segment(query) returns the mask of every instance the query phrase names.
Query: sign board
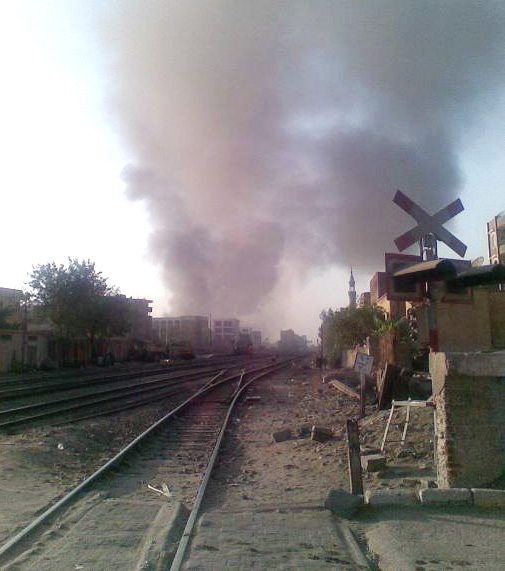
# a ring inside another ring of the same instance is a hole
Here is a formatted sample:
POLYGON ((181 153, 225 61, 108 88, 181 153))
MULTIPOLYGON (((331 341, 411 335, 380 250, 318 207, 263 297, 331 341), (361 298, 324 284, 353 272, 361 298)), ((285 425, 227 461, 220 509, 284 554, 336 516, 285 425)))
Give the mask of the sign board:
POLYGON ((461 200, 457 199, 433 215, 430 215, 411 199, 398 189, 393 200, 396 204, 416 220, 418 224, 414 228, 395 239, 395 243, 399 250, 402 251, 411 246, 428 234, 433 234, 438 240, 443 242, 460 256, 464 258, 467 246, 463 243, 444 227, 443 224, 464 210, 461 200))
POLYGON ((372 370, 373 362, 373 356, 361 353, 357 353, 354 365, 354 371, 366 375, 370 375, 372 370))
POLYGON ((387 299, 397 301, 419 301, 423 299, 422 285, 419 283, 399 283, 393 279, 394 274, 399 271, 415 264, 422 262, 422 258, 419 256, 393 253, 385 253, 385 267, 387 278, 386 288, 387 292, 387 299))

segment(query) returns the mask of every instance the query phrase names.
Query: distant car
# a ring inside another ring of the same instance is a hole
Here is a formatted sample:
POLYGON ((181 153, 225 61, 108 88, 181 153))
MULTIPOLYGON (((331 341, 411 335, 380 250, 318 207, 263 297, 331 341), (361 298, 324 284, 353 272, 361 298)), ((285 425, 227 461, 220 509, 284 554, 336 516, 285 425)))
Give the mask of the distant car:
POLYGON ((166 366, 168 367, 172 362, 172 360, 171 359, 163 358, 161 360, 160 358, 159 364, 162 366, 166 366))

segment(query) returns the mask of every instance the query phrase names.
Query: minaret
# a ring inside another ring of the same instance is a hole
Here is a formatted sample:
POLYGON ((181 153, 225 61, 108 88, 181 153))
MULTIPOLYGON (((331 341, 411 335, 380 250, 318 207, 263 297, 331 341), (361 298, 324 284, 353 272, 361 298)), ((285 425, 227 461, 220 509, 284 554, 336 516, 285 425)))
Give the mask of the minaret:
POLYGON ((349 308, 352 309, 356 307, 356 299, 355 282, 354 277, 352 271, 352 265, 351 267, 351 273, 349 283, 349 289, 348 293, 349 297, 349 308))

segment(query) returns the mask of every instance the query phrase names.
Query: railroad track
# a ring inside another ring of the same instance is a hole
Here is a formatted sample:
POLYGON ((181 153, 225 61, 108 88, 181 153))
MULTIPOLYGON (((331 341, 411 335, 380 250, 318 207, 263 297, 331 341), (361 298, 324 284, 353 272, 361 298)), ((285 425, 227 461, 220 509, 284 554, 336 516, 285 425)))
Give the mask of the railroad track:
POLYGON ((179 569, 219 451, 219 447, 236 402, 250 383, 283 367, 285 363, 254 368, 246 372, 214 378, 140 435, 114 457, 15 535, 0 548, 0 567, 5 568, 42 569, 108 569, 113 568, 138 569, 167 567, 173 558, 172 569, 179 569), (165 536, 172 520, 176 500, 193 506, 176 553, 171 547, 179 538, 165 536))
MULTIPOLYGON (((200 370, 211 367, 224 367, 242 363, 245 359, 236 357, 223 357, 225 358, 200 359, 195 361, 180 363, 172 363, 167 367, 154 366, 148 367, 142 366, 132 369, 107 372, 79 372, 59 374, 52 376, 45 374, 24 378, 4 378, 0 379, 0 400, 5 400, 15 398, 21 398, 25 395, 43 394, 58 391, 66 391, 78 389, 82 387, 89 387, 129 380, 139 378, 145 378, 163 374, 194 370, 200 370)), ((272 356, 263 356, 252 359, 252 361, 261 361, 272 356)))
MULTIPOLYGON (((163 399, 178 397, 181 401, 195 386, 202 385, 222 368, 208 367, 179 373, 166 372, 153 377, 130 379, 124 381, 95 386, 84 386, 77 390, 70 391, 68 395, 58 393, 49 399, 39 400, 40 396, 33 402, 26 403, 22 401, 16 407, 16 398, 4 404, 4 409, 0 411, 0 430, 11 430, 30 424, 45 422, 75 422, 82 419, 114 413, 142 406, 163 399)), ((241 369, 246 365, 242 362, 235 364, 232 370, 241 369)))

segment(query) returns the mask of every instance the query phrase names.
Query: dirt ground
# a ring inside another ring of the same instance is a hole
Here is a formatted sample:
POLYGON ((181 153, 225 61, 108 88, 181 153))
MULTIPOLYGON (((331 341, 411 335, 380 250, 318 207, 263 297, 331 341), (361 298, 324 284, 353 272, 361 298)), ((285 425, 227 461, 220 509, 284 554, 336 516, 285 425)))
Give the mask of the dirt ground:
MULTIPOLYGON (((251 506, 284 502, 305 504, 322 501, 331 487, 349 488, 347 468, 346 419, 358 416, 358 403, 323 382, 320 371, 301 364, 293 365, 271 377, 257 382, 247 395, 261 398, 244 400, 234 414, 231 427, 212 486, 212 501, 218 503, 239 501, 250 502, 251 506), (313 425, 327 427, 333 431, 334 437, 326 443, 311 441, 308 429, 313 425), (275 442, 272 434, 284 428, 292 429, 292 438, 283 442, 275 442)), ((0 544, 70 488, 91 473, 169 409, 173 407, 173 403, 167 403, 63 426, 26 429, 20 434, 0 435, 0 544)), ((387 445, 388 469, 364 476, 365 488, 386 487, 411 487, 419 484, 419 478, 433 477, 432 454, 433 431, 431 415, 422 409, 413 412, 406 445, 402 448, 394 441, 387 445)), ((365 419, 360 422, 362 448, 371 450, 380 446, 388 412, 377 412, 376 407, 369 405, 365 419)), ((394 427, 391 433, 391 440, 399 438, 400 428, 394 427)), ((400 412, 395 422, 401 422, 404 412, 400 412)))
MULTIPOLYGON (((306 364, 292 366, 281 374, 255 383, 248 393, 248 397, 236 411, 230 433, 222 455, 219 467, 213 479, 215 483, 213 501, 221 504, 232 503, 241 497, 250 501, 251 507, 279 502, 305 504, 323 501, 329 489, 339 487, 349 490, 347 462, 346 419, 359 416, 359 407, 356 401, 323 382, 320 370, 310 369, 306 364), (324 443, 311 440, 309 431, 312 425, 329 428, 335 436, 324 443), (290 429, 292 435, 287 441, 275 442, 272 434, 283 429, 290 429)), ((432 411, 417 409, 412 414, 406 444, 402 447, 399 442, 405 412, 395 413, 385 452, 388 460, 387 469, 364 475, 364 489, 414 487, 420 485, 420 480, 434 478, 432 457, 433 435, 432 411)), ((367 409, 367 415, 360 423, 362 451, 374 451, 380 447, 389 411, 378 412, 371 404, 367 409)), ((342 378, 350 373, 342 370, 342 378)))
POLYGON ((49 504, 53 503, 67 491, 92 473, 143 431, 177 404, 174 399, 166 402, 71 424, 30 428, 11 434, 0 433, 0 532, 0 544, 28 523, 49 504))

